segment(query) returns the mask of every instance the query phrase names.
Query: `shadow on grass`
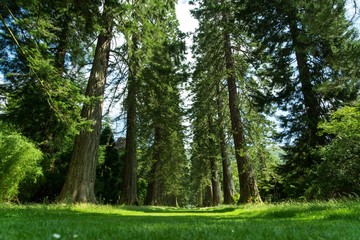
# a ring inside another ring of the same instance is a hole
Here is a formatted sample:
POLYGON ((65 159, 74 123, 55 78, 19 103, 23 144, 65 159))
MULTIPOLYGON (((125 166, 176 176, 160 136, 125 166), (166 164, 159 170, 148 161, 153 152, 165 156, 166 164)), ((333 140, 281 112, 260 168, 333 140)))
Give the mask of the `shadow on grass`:
POLYGON ((312 205, 291 204, 284 206, 278 206, 274 205, 269 207, 239 207, 235 206, 229 207, 203 208, 188 209, 182 208, 132 206, 106 206, 107 211, 102 211, 100 206, 94 206, 93 211, 90 205, 83 209, 72 206, 43 205, 16 206, 8 207, 0 205, 0 220, 4 218, 43 217, 65 217, 69 216, 84 217, 90 216, 109 217, 124 217, 128 219, 161 219, 169 218, 176 219, 196 219, 201 221, 214 220, 305 220, 355 220, 360 221, 360 206, 358 203, 354 208, 349 205, 342 206, 312 205), (136 213, 135 215, 129 214, 129 211, 136 213))
POLYGON ((239 208, 235 206, 233 207, 224 207, 204 208, 195 208, 191 209, 185 208, 167 207, 141 206, 123 206, 119 209, 123 209, 131 211, 147 213, 180 213, 178 214, 185 213, 202 213, 206 214, 211 213, 228 213, 233 212, 239 208))
POLYGON ((243 239, 308 239, 310 231, 314 239, 358 239, 360 232, 359 205, 353 209, 348 206, 340 207, 336 206, 306 205, 269 206, 229 207, 198 209, 186 209, 154 207, 86 206, 77 205, 63 206, 47 206, 43 205, 27 206, 0 206, 0 239, 52 239, 54 233, 61 235, 63 239, 73 239, 75 235, 80 239, 217 239, 243 239))

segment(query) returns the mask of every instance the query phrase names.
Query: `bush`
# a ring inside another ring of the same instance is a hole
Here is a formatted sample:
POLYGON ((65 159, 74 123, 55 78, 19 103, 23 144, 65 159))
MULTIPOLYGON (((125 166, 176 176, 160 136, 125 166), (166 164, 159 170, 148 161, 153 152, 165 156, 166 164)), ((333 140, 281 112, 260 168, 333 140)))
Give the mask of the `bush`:
POLYGON ((316 167, 313 172, 315 177, 311 187, 308 190, 307 194, 309 198, 334 198, 346 196, 356 196, 360 195, 360 185, 359 181, 360 169, 360 105, 355 106, 348 106, 340 109, 333 114, 330 121, 324 123, 320 126, 325 133, 335 136, 330 144, 319 149, 322 160, 316 167))
POLYGON ((40 165, 42 158, 42 153, 35 147, 36 146, 23 136, 16 132, 0 122, 0 198, 0 202, 9 201, 13 200, 17 196, 19 184, 25 179, 29 178, 34 182, 42 173, 40 165))

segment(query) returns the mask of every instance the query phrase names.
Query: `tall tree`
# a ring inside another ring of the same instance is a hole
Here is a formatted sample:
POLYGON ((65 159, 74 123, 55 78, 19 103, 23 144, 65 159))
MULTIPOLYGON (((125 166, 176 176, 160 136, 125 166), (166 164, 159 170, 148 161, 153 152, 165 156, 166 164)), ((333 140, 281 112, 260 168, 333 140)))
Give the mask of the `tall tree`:
POLYGON ((86 90, 85 96, 92 98, 90 103, 83 106, 81 113, 81 117, 91 121, 91 130, 87 129, 83 130, 75 138, 71 161, 67 176, 62 190, 57 201, 82 202, 96 202, 94 190, 96 175, 96 167, 99 149, 99 143, 101 130, 102 112, 103 101, 106 79, 112 35, 114 12, 114 7, 116 7, 116 0, 107 0, 104 4, 104 11, 102 15, 102 29, 98 37, 92 68, 86 90))
MULTIPOLYGON (((175 199, 181 198, 182 178, 186 159, 183 141, 183 136, 181 122, 182 113, 180 107, 180 96, 178 88, 179 81, 183 78, 176 72, 177 70, 172 61, 171 56, 177 54, 179 49, 175 47, 176 52, 171 52, 171 44, 154 56, 154 62, 156 66, 151 67, 145 72, 148 79, 148 83, 146 92, 141 94, 144 99, 148 99, 148 101, 142 109, 142 125, 142 129, 150 128, 150 133, 147 137, 151 145, 150 150, 150 159, 147 159, 151 167, 148 176, 148 185, 146 197, 144 203, 148 205, 177 205, 175 199), (163 56, 160 63, 160 55, 163 56)), ((150 147, 145 144, 145 148, 150 147)))
POLYGON ((178 29, 178 23, 175 14, 175 4, 169 2, 167 6, 163 6, 166 11, 155 17, 154 21, 159 29, 165 35, 153 47, 153 56, 150 62, 143 72, 144 80, 139 97, 141 103, 140 110, 140 125, 141 133, 144 143, 145 153, 142 157, 143 165, 150 166, 147 179, 148 185, 144 203, 148 205, 170 205, 177 206, 179 200, 184 203, 183 190, 183 178, 185 171, 185 163, 186 159, 185 154, 181 121, 182 123, 182 111, 180 107, 180 97, 179 88, 185 77, 182 63, 184 52, 184 43, 183 39, 184 35, 178 29))
POLYGON ((24 135, 36 142, 44 155, 44 160, 42 164, 44 175, 37 187, 27 185, 26 189, 32 189, 25 200, 32 201, 42 201, 43 197, 53 200, 60 190, 63 179, 58 174, 68 162, 66 155, 71 145, 71 139, 76 131, 76 126, 81 122, 79 116, 80 109, 79 104, 82 98, 80 93, 81 77, 78 73, 70 72, 71 68, 80 69, 86 56, 83 46, 89 42, 89 33, 84 31, 85 25, 81 17, 82 13, 74 9, 74 1, 54 1, 50 2, 41 0, 32 2, 24 1, 2 1, 1 12, 2 23, 1 44, 1 70, 5 75, 5 81, 1 88, 2 94, 6 96, 7 100, 5 111, 1 114, 1 118, 17 126, 24 135), (52 180, 53 176, 57 176, 56 180, 52 180))
POLYGON ((192 172, 191 172, 193 188, 192 191, 199 194, 198 199, 194 202, 198 205, 207 206, 219 205, 220 201, 220 184, 218 174, 218 166, 220 158, 220 143, 218 139, 218 130, 224 126, 215 124, 218 119, 216 114, 218 109, 216 104, 217 93, 215 89, 218 83, 218 76, 207 76, 209 75, 202 70, 206 69, 202 60, 198 55, 197 60, 197 65, 192 77, 192 91, 194 95, 192 108, 191 111, 192 127, 193 141, 191 148, 191 166, 192 172))
MULTIPOLYGON (((167 31, 166 27, 175 29, 173 24, 168 21, 174 17, 175 2, 170 0, 161 2, 153 1, 133 1, 129 2, 130 8, 130 17, 132 26, 125 34, 127 41, 129 72, 127 87, 127 98, 125 103, 127 112, 126 124, 127 130, 126 134, 125 165, 120 203, 132 205, 140 203, 137 194, 137 160, 138 162, 137 150, 140 146, 139 141, 144 134, 140 133, 142 109, 147 108, 142 105, 146 102, 158 106, 158 108, 152 110, 163 112, 167 105, 161 106, 161 103, 153 99, 141 99, 150 86, 156 89, 151 91, 162 90, 162 81, 169 81, 165 78, 173 79, 171 75, 173 70, 168 70, 171 60, 167 57, 171 55, 170 50, 172 42, 165 43, 167 35, 171 33, 167 31), (153 85, 156 80, 160 87, 158 88, 153 85)), ((149 195, 147 202, 153 202, 156 195, 155 190, 157 185, 155 175, 158 175, 158 170, 159 164, 162 164, 162 150, 167 132, 164 132, 163 127, 159 121, 159 125, 151 124, 154 138, 154 142, 153 146, 156 150, 152 155, 156 163, 152 167, 152 175, 150 183, 148 187, 149 192, 153 192, 155 195, 151 197, 149 195)), ((149 121, 153 122, 155 118, 150 118, 149 121)))
MULTIPOLYGON (((226 78, 228 89, 228 100, 233 138, 235 149, 235 153, 238 169, 240 188, 240 196, 239 203, 257 202, 261 201, 256 182, 251 161, 247 153, 247 144, 245 132, 245 125, 240 114, 239 101, 240 97, 238 94, 239 78, 245 78, 246 72, 238 74, 234 55, 232 42, 241 42, 241 38, 236 35, 241 33, 235 23, 232 2, 228 1, 217 2, 213 1, 199 1, 199 6, 194 12, 194 16, 200 21, 200 27, 198 31, 197 40, 199 51, 206 55, 212 63, 210 63, 216 71, 221 71, 225 80, 226 78)), ((246 92, 246 89, 240 89, 241 91, 246 92)))
POLYGON ((223 186, 224 200, 224 204, 233 204, 234 202, 233 196, 235 191, 234 183, 233 181, 231 168, 230 161, 228 154, 226 138, 224 125, 225 125, 223 102, 222 91, 221 86, 218 84, 216 87, 217 94, 216 99, 217 111, 218 117, 217 121, 218 129, 218 136, 220 143, 220 148, 222 164, 223 178, 223 186))
POLYGON ((128 79, 127 88, 126 109, 127 107, 126 116, 126 133, 125 156, 124 170, 122 182, 122 186, 120 198, 120 204, 135 205, 139 205, 137 194, 137 169, 136 146, 136 130, 137 100, 136 98, 138 85, 139 83, 138 79, 139 73, 139 65, 140 61, 137 55, 138 47, 138 40, 137 36, 133 33, 129 47, 129 75, 128 79))
POLYGON ((257 97, 262 106, 276 104, 285 114, 280 118, 283 130, 281 134, 281 139, 287 141, 286 152, 286 163, 281 169, 282 174, 285 178, 284 184, 285 190, 291 196, 303 196, 305 189, 310 185, 311 179, 308 174, 313 165, 320 160, 313 150, 327 142, 328 136, 318 134, 318 124, 322 119, 326 119, 330 110, 335 109, 356 96, 357 88, 354 80, 358 77, 358 72, 351 70, 358 59, 353 53, 358 52, 356 35, 345 15, 345 1, 319 1, 315 2, 301 1, 242 1, 244 8, 238 11, 237 18, 245 23, 251 31, 252 35, 260 44, 254 54, 261 63, 258 67, 258 75, 263 85, 258 92, 257 97))

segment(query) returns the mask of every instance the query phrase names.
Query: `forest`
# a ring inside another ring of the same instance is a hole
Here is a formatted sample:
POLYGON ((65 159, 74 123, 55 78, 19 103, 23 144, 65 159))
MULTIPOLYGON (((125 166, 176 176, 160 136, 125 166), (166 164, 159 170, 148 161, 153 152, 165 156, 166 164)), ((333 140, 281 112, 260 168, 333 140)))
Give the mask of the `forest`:
POLYGON ((181 32, 176 14, 177 1, 173 0, 1 0, 0 8, 0 202, 27 203, 94 203, 103 204, 196 207, 297 200, 359 199, 360 191, 360 45, 357 0, 198 0, 188 1, 193 7, 191 13, 199 24, 194 33, 181 32), (191 47, 185 43, 189 38, 192 42, 191 47))

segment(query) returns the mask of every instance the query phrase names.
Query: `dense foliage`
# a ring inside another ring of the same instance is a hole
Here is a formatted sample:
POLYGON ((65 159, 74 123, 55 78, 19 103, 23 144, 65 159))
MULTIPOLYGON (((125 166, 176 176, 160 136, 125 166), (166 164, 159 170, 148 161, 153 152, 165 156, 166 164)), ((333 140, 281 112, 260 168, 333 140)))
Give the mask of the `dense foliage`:
POLYGON ((360 150, 359 146, 360 136, 360 110, 358 102, 356 105, 343 107, 333 113, 331 117, 330 121, 321 123, 320 126, 324 134, 331 134, 333 137, 331 143, 319 149, 319 154, 322 158, 322 160, 313 170, 312 174, 313 178, 313 182, 310 188, 307 192, 307 197, 312 198, 322 198, 327 199, 341 197, 358 197, 359 195, 360 186, 358 182, 358 174, 360 170, 360 150))
POLYGON ((42 174, 42 170, 40 166, 43 156, 40 150, 29 140, 5 124, 0 122, 0 176, 1 174, 0 183, 0 202, 3 201, 15 200, 18 193, 20 182, 25 181, 36 182, 42 174))

